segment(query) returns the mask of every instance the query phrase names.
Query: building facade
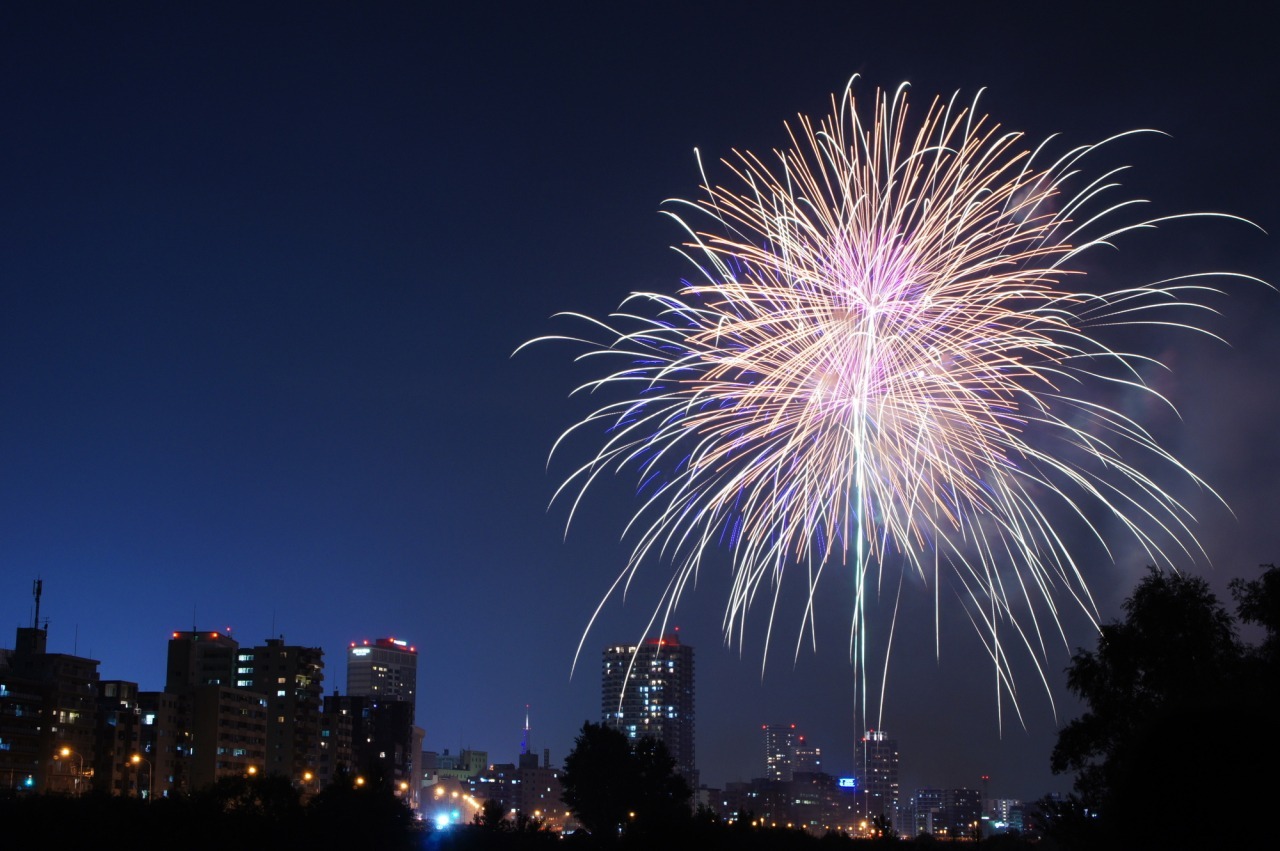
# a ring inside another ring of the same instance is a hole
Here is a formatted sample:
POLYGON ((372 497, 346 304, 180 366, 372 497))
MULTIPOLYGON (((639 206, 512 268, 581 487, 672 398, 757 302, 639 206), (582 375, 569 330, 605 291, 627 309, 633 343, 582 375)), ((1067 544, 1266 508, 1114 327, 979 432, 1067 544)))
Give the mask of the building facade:
POLYGON ((765 758, 765 778, 784 781, 791 781, 794 768, 795 749, 797 741, 796 724, 770 724, 763 726, 765 758))
POLYGON ((676 764, 677 769, 693 789, 699 785, 695 756, 695 716, 694 651, 692 647, 681 643, 677 635, 672 634, 636 645, 616 644, 606 647, 603 653, 602 676, 602 718, 605 725, 621 732, 632 742, 647 736, 663 742, 676 764))
POLYGON ((267 773, 287 776, 305 790, 314 788, 319 769, 324 670, 323 651, 319 648, 286 645, 282 637, 267 640, 265 645, 241 650, 237 655, 237 686, 247 688, 267 698, 267 720, 264 769, 267 773))
POLYGON ((868 730, 858 743, 855 756, 855 771, 863 801, 863 816, 870 817, 883 815, 892 820, 896 818, 899 805, 899 754, 897 741, 889 737, 884 731, 868 730))
POLYGON ((179 695, 163 691, 151 691, 138 693, 139 724, 138 761, 134 765, 135 777, 133 781, 140 794, 146 797, 168 797, 176 792, 190 789, 189 762, 191 735, 189 719, 189 702, 179 695))
POLYGON ((812 743, 804 735, 796 736, 796 741, 793 748, 793 773, 822 773, 822 756, 820 747, 812 743))
POLYGON ((352 642, 348 650, 346 692, 350 695, 403 701, 413 704, 416 700, 416 680, 418 657, 416 649, 405 641, 393 638, 381 638, 374 641, 352 642))
POLYGON ((47 652, 47 629, 36 626, 18 628, 14 648, 0 655, 0 787, 32 791, 80 794, 90 791, 96 754, 96 724, 98 708, 98 661, 84 657, 47 652))
POLYGON ((389 637, 350 643, 347 659, 347 696, 330 698, 334 706, 345 706, 352 719, 352 749, 355 768, 358 772, 389 781, 397 788, 419 786, 414 767, 420 762, 420 754, 415 753, 417 649, 406 641, 389 637))

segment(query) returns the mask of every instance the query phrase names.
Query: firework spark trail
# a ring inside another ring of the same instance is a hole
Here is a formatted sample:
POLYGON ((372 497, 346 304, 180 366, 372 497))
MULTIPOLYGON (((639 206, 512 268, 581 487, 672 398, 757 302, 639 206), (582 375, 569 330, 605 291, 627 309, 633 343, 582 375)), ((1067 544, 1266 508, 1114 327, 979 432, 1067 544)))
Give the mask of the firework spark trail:
MULTIPOLYGON (((1056 502, 1107 546, 1092 512, 1100 507, 1131 534, 1153 562, 1170 564, 1169 543, 1185 555, 1199 551, 1188 512, 1139 465, 1125 460, 1131 453, 1207 488, 1132 418, 1084 398, 1090 390, 1111 383, 1162 397, 1141 381, 1142 356, 1112 349, 1093 334, 1105 326, 1167 324, 1200 330, 1185 312, 1205 309, 1206 278, 1248 277, 1229 273, 1197 274, 1099 295, 1070 288, 1083 252, 1167 219, 1110 224, 1137 201, 1108 202, 1119 168, 1086 181, 1081 163, 1097 145, 1079 147, 1041 167, 1046 145, 1030 149, 969 106, 935 99, 918 125, 909 121, 906 88, 874 95, 869 124, 858 111, 851 84, 825 119, 788 126, 791 146, 767 161, 747 151, 725 161, 737 188, 705 182, 703 201, 675 203, 703 214, 713 227, 704 230, 669 212, 689 236, 682 251, 702 274, 677 295, 634 293, 607 322, 580 316, 606 338, 554 337, 587 345, 585 357, 618 356, 626 363, 579 390, 621 389, 625 398, 603 405, 558 438, 552 453, 579 429, 603 427, 604 443, 555 493, 572 497, 569 523, 597 476, 630 468, 637 472, 644 500, 623 533, 636 539, 630 561, 608 593, 627 586, 650 555, 670 559, 676 570, 649 624, 664 624, 708 550, 728 546, 734 576, 724 616, 725 640, 742 639, 746 615, 767 580, 773 587, 766 634, 766 657, 783 576, 793 564, 806 570, 809 597, 796 645, 816 635, 814 603, 818 579, 833 565, 849 566, 855 578, 850 645, 863 719, 867 719, 867 603, 894 566, 909 570, 935 583, 935 630, 940 629, 936 586, 943 567, 953 570, 963 603, 994 665, 998 713, 1005 695, 1021 720, 1009 651, 1019 646, 1028 651, 1046 691, 1047 630, 1064 636, 1055 599, 1065 592, 1096 622, 1096 610, 1080 569, 1050 518, 1056 502), (1065 451, 1051 454, 1034 435, 1056 437, 1065 451)), ((889 658, 886 650, 877 714, 882 713, 889 658)))

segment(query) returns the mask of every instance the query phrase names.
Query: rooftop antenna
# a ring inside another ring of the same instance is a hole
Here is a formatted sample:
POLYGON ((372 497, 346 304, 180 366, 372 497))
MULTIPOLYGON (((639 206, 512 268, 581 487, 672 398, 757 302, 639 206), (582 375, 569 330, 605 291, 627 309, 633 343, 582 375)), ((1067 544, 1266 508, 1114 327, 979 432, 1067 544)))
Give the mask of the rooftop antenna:
POLYGON ((522 756, 528 753, 528 744, 530 727, 529 716, 529 704, 526 704, 525 709, 525 718, 520 752, 522 756))
POLYGON ((34 611, 33 628, 40 629, 40 601, 42 593, 42 580, 38 578, 33 582, 34 611))

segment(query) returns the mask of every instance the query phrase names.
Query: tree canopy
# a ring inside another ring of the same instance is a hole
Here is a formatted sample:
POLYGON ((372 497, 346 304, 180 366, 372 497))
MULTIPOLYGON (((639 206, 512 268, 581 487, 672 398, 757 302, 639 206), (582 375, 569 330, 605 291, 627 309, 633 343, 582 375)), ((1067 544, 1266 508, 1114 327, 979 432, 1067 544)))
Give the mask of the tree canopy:
POLYGON ((1123 841, 1140 837, 1170 847, 1251 836, 1250 817, 1231 815, 1261 812, 1242 805, 1241 795, 1249 796, 1250 766, 1277 756, 1274 696, 1280 692, 1280 672, 1275 651, 1280 572, 1268 565, 1258 581, 1232 583, 1241 622, 1263 626, 1268 638, 1258 647, 1239 640, 1236 621, 1201 578, 1151 569, 1124 604, 1124 620, 1101 627, 1096 650, 1078 650, 1068 669, 1068 687, 1087 703, 1087 711, 1062 729, 1050 760, 1053 771, 1076 773, 1074 786, 1084 806, 1098 813, 1105 832, 1123 841))
POLYGON ((640 739, 633 748, 623 733, 603 725, 585 722, 573 748, 566 758, 562 778, 563 800, 586 829, 597 838, 612 838, 624 834, 639 834, 656 832, 688 820, 690 816, 689 803, 692 793, 687 783, 675 770, 675 763, 664 744, 651 738, 640 739))

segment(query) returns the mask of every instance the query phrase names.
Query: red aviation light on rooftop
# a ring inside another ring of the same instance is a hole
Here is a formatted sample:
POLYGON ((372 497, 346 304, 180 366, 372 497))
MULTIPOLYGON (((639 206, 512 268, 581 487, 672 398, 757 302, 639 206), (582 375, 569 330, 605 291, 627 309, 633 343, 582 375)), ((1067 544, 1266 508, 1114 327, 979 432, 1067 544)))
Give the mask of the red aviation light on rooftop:
POLYGON ((416 648, 409 645, 407 641, 390 637, 378 639, 374 642, 376 646, 406 652, 416 653, 416 648))

